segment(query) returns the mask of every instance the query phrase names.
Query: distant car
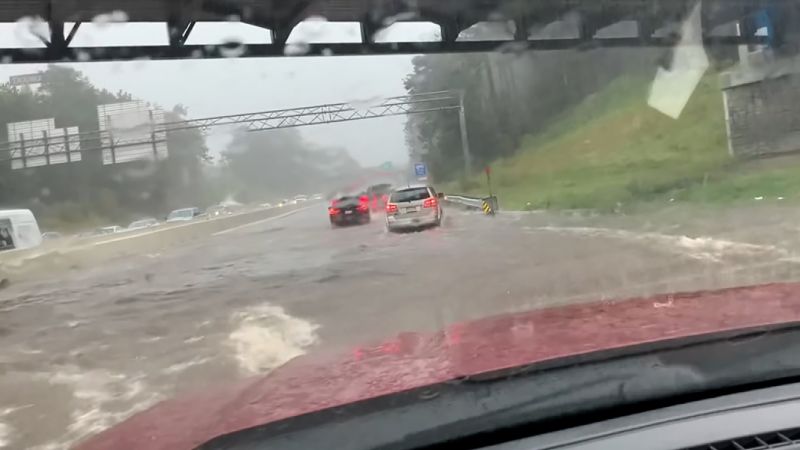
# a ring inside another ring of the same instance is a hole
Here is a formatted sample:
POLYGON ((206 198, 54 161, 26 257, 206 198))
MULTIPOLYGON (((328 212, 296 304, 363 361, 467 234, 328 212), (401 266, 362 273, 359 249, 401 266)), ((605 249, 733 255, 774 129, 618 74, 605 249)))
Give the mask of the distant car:
POLYGON ((128 225, 127 230, 131 231, 144 229, 154 227, 159 225, 159 221, 154 218, 143 218, 145 219, 140 219, 133 222, 128 225))
POLYGON ((392 190, 392 185, 387 183, 378 184, 368 187, 366 192, 370 202, 370 206, 373 211, 381 211, 385 209, 387 203, 392 190))
POLYGON ((387 183, 373 185, 367 188, 367 195, 372 196, 378 196, 387 195, 391 194, 392 190, 392 185, 387 183))
POLYGON ((260 206, 264 208, 272 208, 272 204, 267 202, 263 203, 261 203, 260 206))
POLYGON ((312 196, 312 200, 321 200, 323 199, 323 195, 321 194, 315 194, 312 196))
POLYGON ((284 199, 279 202, 278 207, 282 207, 287 205, 291 203, 290 202, 288 199, 284 199))
POLYGON ((429 226, 439 226, 442 220, 443 212, 436 191, 430 186, 413 186, 396 190, 392 192, 386 205, 386 226, 389 231, 418 228, 429 226))
POLYGON ((333 200, 328 210, 331 226, 336 227, 351 224, 365 224, 371 221, 367 195, 351 195, 349 196, 342 196, 333 200))
POLYGON ((0 210, 0 251, 4 250, 23 249, 36 247, 42 243, 42 235, 35 217, 31 211, 26 209, 17 209, 15 210, 0 210))
POLYGON ((93 232, 92 235, 96 236, 100 236, 112 234, 119 233, 126 229, 117 225, 108 226, 96 228, 93 232))
POLYGON ((194 219, 201 214, 201 209, 194 207, 187 208, 177 209, 170 212, 166 219, 167 223, 190 221, 194 219))
POLYGON ((215 205, 207 209, 206 214, 210 217, 218 217, 233 214, 233 211, 228 206, 220 205, 215 205))
POLYGON ((295 203, 304 202, 308 200, 308 197, 304 195, 297 195, 296 197, 295 195, 294 201, 295 203))

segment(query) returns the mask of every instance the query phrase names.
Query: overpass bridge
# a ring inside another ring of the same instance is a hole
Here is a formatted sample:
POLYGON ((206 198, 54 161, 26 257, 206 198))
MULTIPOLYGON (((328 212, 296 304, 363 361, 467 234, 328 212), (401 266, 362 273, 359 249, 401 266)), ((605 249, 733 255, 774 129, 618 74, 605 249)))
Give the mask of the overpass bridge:
MULTIPOLYGON (((0 5, 0 22, 14 22, 24 17, 36 17, 49 24, 50 36, 39 36, 46 46, 36 49, 0 48, 0 61, 7 63, 126 60, 138 58, 161 59, 199 58, 219 58, 232 55, 231 46, 235 47, 237 57, 284 56, 287 41, 293 29, 305 19, 314 16, 321 16, 332 22, 354 22, 359 24, 362 39, 355 43, 327 42, 310 44, 302 55, 404 54, 493 50, 505 42, 494 40, 463 40, 462 32, 476 24, 488 21, 507 23, 513 31, 510 41, 525 47, 540 49, 587 48, 609 46, 672 46, 676 43, 675 28, 695 4, 695 0, 135 0, 1 0, 0 5), (81 24, 92 20, 96 15, 123 10, 129 22, 156 22, 164 24, 168 45, 126 46, 79 48, 70 45, 81 24), (270 44, 186 45, 197 22, 217 22, 235 20, 264 29, 270 44), (441 41, 375 43, 375 34, 394 21, 432 22, 440 27, 441 41), (568 16, 578 19, 578 30, 568 35, 542 39, 535 32, 568 16), (598 31, 622 22, 632 24, 625 35, 604 36, 598 31)), ((763 42, 751 25, 754 15, 766 7, 775 11, 773 31, 778 38, 789 29, 796 29, 797 3, 791 0, 703 0, 704 41, 709 44, 730 45, 763 42), (725 24, 739 24, 740 33, 718 32, 725 24)))

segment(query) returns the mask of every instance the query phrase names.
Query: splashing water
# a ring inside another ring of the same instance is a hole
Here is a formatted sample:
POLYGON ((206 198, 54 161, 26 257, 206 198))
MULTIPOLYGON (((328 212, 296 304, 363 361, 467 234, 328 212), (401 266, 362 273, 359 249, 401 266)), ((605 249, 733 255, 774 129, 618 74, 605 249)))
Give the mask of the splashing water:
POLYGON ((292 359, 305 353, 306 349, 317 341, 316 331, 319 325, 300 318, 289 315, 280 307, 266 304, 250 308, 233 314, 231 318, 236 324, 236 328, 230 334, 228 340, 234 351, 234 355, 243 371, 249 374, 264 373, 276 368, 292 359))
POLYGON ((153 405, 160 399, 160 395, 151 391, 142 380, 141 376, 132 377, 100 369, 86 371, 73 366, 66 366, 48 376, 48 383, 67 386, 72 391, 73 407, 70 417, 70 422, 65 433, 58 442, 45 445, 44 448, 68 448, 77 441, 87 436, 104 430, 118 423, 136 413, 153 405))

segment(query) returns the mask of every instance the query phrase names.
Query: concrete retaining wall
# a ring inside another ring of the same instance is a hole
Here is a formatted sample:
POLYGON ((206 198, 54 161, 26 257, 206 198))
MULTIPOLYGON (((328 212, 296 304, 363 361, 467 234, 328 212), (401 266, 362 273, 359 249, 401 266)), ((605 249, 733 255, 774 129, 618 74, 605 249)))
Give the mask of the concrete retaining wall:
POLYGON ((725 73, 720 78, 723 91, 723 100, 728 137, 729 153, 738 158, 752 158, 792 153, 800 151, 800 57, 784 58, 774 58, 770 53, 760 52, 761 59, 749 60, 754 58, 749 56, 735 69, 725 73))

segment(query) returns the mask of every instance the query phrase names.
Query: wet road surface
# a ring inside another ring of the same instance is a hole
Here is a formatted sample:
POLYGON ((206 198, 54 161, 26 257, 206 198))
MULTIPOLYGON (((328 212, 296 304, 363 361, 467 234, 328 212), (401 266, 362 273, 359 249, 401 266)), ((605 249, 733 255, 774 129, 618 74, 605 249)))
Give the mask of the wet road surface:
POLYGON ((330 229, 324 206, 317 204, 293 214, 220 233, 203 241, 161 253, 122 258, 91 269, 42 275, 40 281, 15 284, 0 292, 0 336, 4 345, 0 358, 0 448, 61 449, 165 398, 268 371, 305 352, 336 352, 402 331, 433 330, 450 323, 493 314, 584 301, 751 284, 800 278, 795 249, 800 249, 800 237, 791 221, 780 220, 743 226, 721 226, 752 216, 747 211, 731 217, 718 214, 694 215, 677 223, 657 217, 616 218, 510 213, 493 218, 450 209, 441 228, 402 234, 386 233, 379 215, 369 225, 330 229))

